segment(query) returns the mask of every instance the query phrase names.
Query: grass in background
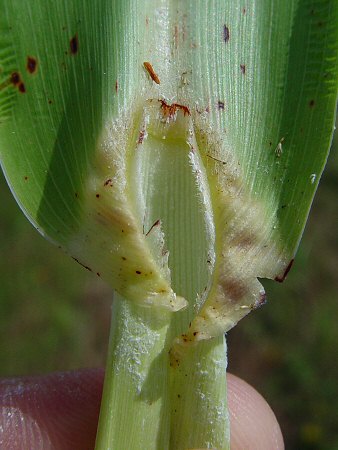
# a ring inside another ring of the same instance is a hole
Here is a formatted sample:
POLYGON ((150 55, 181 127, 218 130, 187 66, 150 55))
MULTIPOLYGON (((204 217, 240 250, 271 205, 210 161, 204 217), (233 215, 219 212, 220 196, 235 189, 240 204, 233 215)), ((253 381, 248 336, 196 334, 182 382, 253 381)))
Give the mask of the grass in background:
POLYGON ((1 204, 0 225, 1 274, 0 283, 0 341, 1 345, 0 360, 1 375, 20 375, 76 368, 87 366, 103 365, 108 336, 110 306, 112 295, 111 290, 37 233, 20 211, 10 193, 3 177, 1 175, 0 194, 1 204))
MULTIPOLYGON (((338 449, 338 420, 336 404, 338 397, 338 362, 337 357, 338 335, 337 319, 338 315, 338 273, 338 205, 337 201, 338 183, 338 154, 336 144, 320 186, 294 266, 283 285, 264 281, 269 300, 268 305, 250 315, 228 334, 229 346, 229 370, 253 384, 269 401, 281 422, 287 449, 330 450, 338 449)), ((0 375, 5 376, 21 375, 104 365, 109 332, 111 292, 104 284, 38 235, 19 210, 2 177, 0 183, 0 248, 1 252, 0 271, 0 375)))

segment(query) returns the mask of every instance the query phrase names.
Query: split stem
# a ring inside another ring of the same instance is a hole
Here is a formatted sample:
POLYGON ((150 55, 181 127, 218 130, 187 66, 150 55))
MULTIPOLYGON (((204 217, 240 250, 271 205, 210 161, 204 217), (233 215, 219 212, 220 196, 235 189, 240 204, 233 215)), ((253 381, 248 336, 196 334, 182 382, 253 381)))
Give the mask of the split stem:
POLYGON ((165 343, 169 320, 169 312, 154 318, 154 311, 135 305, 116 294, 113 304, 111 332, 103 393, 96 444, 96 450, 151 450, 168 450, 170 426, 170 417, 168 383, 167 358, 165 351, 165 343))
POLYGON ((111 335, 96 445, 96 450, 184 450, 198 448, 214 448, 221 450, 229 450, 229 429, 226 399, 226 353, 225 340, 221 338, 201 342, 186 349, 178 367, 171 367, 169 353, 174 328, 171 313, 154 316, 154 311, 134 305, 117 295, 114 300, 111 335))

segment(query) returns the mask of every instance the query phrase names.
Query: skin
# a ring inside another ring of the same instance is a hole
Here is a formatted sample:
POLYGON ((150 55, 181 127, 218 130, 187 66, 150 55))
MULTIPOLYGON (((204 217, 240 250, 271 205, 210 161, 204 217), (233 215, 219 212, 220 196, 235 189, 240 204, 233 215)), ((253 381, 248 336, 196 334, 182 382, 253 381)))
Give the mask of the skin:
MULTIPOLYGON (((99 369, 72 372, 51 374, 46 376, 4 379, 0 382, 0 448, 4 450, 22 450, 30 448, 36 450, 90 450, 94 448, 96 428, 98 419, 104 372, 99 369)), ((283 450, 284 446, 281 431, 275 416, 268 404, 252 387, 242 380, 232 375, 228 375, 228 397, 231 425, 231 450, 283 450)))

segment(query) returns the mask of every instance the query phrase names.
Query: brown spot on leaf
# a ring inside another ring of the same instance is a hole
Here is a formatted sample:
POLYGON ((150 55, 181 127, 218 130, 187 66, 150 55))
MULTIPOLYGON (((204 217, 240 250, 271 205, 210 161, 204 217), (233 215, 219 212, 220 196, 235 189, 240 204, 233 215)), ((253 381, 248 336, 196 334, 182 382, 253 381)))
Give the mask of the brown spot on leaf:
POLYGON ((240 69, 242 74, 245 75, 246 71, 246 66, 244 64, 240 64, 240 69))
POLYGON ((27 62, 26 66, 27 70, 30 74, 34 74, 37 70, 37 59, 33 57, 29 56, 27 58, 27 62))
POLYGON ((27 181, 28 180, 28 176, 24 176, 24 180, 27 181))
POLYGON ((244 232, 238 235, 237 235, 235 239, 231 240, 231 244, 237 246, 241 249, 246 251, 251 248, 255 245, 257 241, 257 237, 253 234, 248 232, 244 232))
POLYGON ((100 196, 100 194, 96 194, 96 198, 99 198, 100 196))
POLYGON ((316 102, 312 99, 311 101, 310 99, 309 106, 310 108, 314 107, 315 103, 316 102))
POLYGON ((230 35, 229 29, 226 24, 225 26, 224 24, 223 29, 223 39, 226 44, 229 41, 230 35))
POLYGON ((18 90, 22 93, 25 93, 26 91, 26 90, 25 86, 23 82, 20 82, 18 86, 18 90))
POLYGON ((116 80, 115 83, 115 91, 117 94, 118 90, 118 80, 116 80))
POLYGON ((138 275, 142 273, 142 272, 138 270, 134 271, 137 273, 135 274, 139 274, 138 275))
POLYGON ((225 106, 225 103, 222 101, 218 101, 218 109, 220 110, 224 110, 225 106))
POLYGON ((21 79, 20 74, 18 72, 14 72, 11 74, 10 81, 14 86, 18 86, 19 82, 20 84, 21 79))
POLYGON ((138 144, 142 144, 143 141, 145 136, 145 130, 141 130, 139 133, 138 141, 137 142, 138 144))
POLYGON ((174 27, 174 45, 177 50, 179 39, 179 31, 177 23, 174 27))
POLYGON ((78 37, 77 33, 71 38, 70 43, 70 50, 72 55, 73 55, 77 54, 79 47, 78 37))
POLYGON ((113 180, 110 178, 108 179, 104 182, 104 186, 113 186, 113 180))
POLYGON ((224 290, 228 297, 229 297, 230 301, 237 302, 247 293, 247 287, 244 283, 239 280, 231 278, 229 278, 222 283, 223 287, 224 290))
POLYGON ((275 281, 282 283, 286 278, 294 262, 294 259, 291 259, 291 260, 285 269, 283 274, 275 277, 275 281))

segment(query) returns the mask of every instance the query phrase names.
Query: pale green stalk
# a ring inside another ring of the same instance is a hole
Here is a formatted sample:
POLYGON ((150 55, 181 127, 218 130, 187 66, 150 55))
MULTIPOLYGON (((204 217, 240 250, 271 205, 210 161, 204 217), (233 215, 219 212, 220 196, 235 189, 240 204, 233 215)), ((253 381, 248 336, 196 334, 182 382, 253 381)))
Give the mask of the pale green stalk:
POLYGON ((96 449, 101 450, 110 449, 151 450, 168 448, 170 429, 170 416, 167 367, 168 353, 165 349, 166 334, 169 323, 169 314, 155 317, 151 310, 140 307, 136 307, 119 296, 115 296, 113 305, 111 333, 107 360, 105 380, 96 445, 96 449))
POLYGON ((134 306, 117 295, 114 300, 111 335, 107 361, 105 382, 96 445, 97 450, 113 449, 144 450, 184 450, 190 448, 215 448, 225 450, 229 448, 229 428, 226 395, 226 347, 224 338, 202 342, 188 349, 179 366, 170 366, 171 360, 169 353, 171 339, 165 339, 173 333, 168 328, 169 314, 156 318, 148 310, 134 306))
POLYGON ((199 342, 195 347, 189 347, 182 361, 178 367, 171 367, 170 371, 171 385, 171 427, 170 450, 183 450, 197 448, 211 448, 219 450, 228 450, 230 446, 230 430, 227 403, 226 372, 227 362, 225 337, 221 336, 212 340, 199 342))

